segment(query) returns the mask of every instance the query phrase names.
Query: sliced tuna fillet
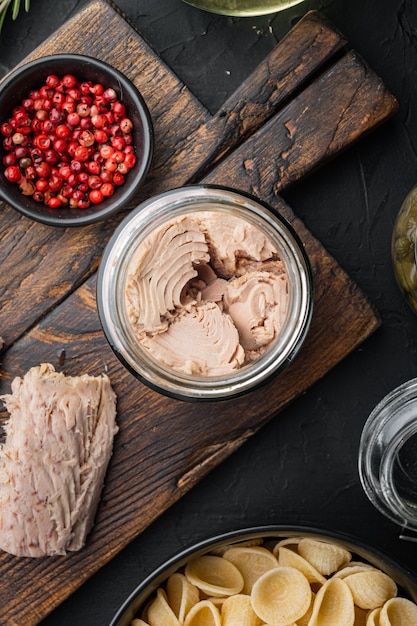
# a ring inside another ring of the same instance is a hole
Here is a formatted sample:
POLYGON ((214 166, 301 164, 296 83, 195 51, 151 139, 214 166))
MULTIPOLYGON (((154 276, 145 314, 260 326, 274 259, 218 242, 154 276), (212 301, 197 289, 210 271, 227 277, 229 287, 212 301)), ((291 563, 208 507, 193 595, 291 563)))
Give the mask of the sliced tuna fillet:
POLYGON ((201 228, 205 234, 209 247, 211 263, 217 274, 223 278, 230 278, 236 275, 240 258, 256 261, 264 261, 274 256, 277 252, 271 241, 266 237, 262 231, 243 219, 229 215, 207 211, 202 211, 197 215, 201 228))
POLYGON ((238 333, 230 317, 221 311, 217 304, 210 302, 192 306, 182 311, 172 322, 166 332, 153 336, 143 335, 140 339, 143 346, 149 350, 155 359, 179 372, 198 375, 220 376, 229 373, 240 366, 244 360, 244 352, 239 342, 238 333))
POLYGON ((262 355, 281 330, 288 305, 288 286, 286 270, 273 241, 259 228, 248 221, 219 211, 204 210, 173 218, 150 234, 139 246, 129 268, 126 295, 126 308, 133 332, 142 345, 160 363, 182 373, 207 376, 224 375, 262 355))
POLYGON ((167 321, 163 318, 177 307, 182 307, 181 298, 183 290, 190 280, 197 276, 196 265, 209 261, 208 248, 203 234, 194 220, 187 216, 171 222, 156 230, 138 248, 138 255, 133 259, 127 286, 128 312, 131 322, 137 330, 149 332, 160 332, 166 329, 167 321))
POLYGON ((118 429, 116 423, 116 396, 106 375, 94 377, 87 375, 72 377, 56 372, 51 364, 42 364, 30 369, 23 378, 17 377, 12 382, 12 393, 1 396, 11 417, 5 426, 6 439, 0 450, 0 548, 16 556, 39 557, 49 555, 64 555, 68 551, 77 551, 84 545, 88 532, 92 527, 113 445, 113 438, 118 429))
POLYGON ((288 306, 288 290, 286 273, 274 274, 270 272, 252 271, 228 282, 224 298, 224 308, 230 315, 239 333, 240 341, 245 351, 255 351, 270 344, 280 331, 283 325, 288 306))
POLYGON ((198 275, 195 279, 191 280, 184 290, 182 298, 182 303, 184 307, 198 302, 207 301, 221 303, 222 301, 227 284, 227 280, 218 277, 210 265, 203 263, 197 267, 198 275))

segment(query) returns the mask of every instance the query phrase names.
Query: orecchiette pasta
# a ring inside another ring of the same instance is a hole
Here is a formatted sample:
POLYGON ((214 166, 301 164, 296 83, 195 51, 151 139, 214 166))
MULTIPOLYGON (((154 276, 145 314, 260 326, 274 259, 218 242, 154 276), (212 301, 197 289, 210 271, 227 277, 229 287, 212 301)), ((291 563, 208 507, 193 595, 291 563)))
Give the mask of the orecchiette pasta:
POLYGON ((178 572, 172 575, 168 578, 166 587, 168 600, 170 605, 179 621, 182 625, 187 614, 192 607, 199 602, 200 598, 198 589, 193 584, 189 582, 185 575, 178 572))
POLYGON ((316 583, 325 584, 326 579, 315 567, 304 558, 295 552, 281 545, 278 552, 278 557, 279 563, 286 566, 295 568, 302 572, 310 583, 316 583))
POLYGON ((345 577, 344 580, 352 594, 355 604, 361 608, 368 609, 372 609, 380 607, 384 602, 397 595, 397 587, 394 581, 386 574, 375 569, 354 573, 345 577))
POLYGON ((412 626, 417 624, 417 606, 412 602, 404 598, 396 597, 387 601, 382 607, 380 611, 378 626, 412 626))
POLYGON ((202 591, 209 595, 224 597, 241 592, 244 584, 243 576, 235 565, 222 557, 206 555, 197 558, 186 565, 185 570, 185 575, 189 581, 202 591))
POLYGON ((156 599, 150 604, 147 610, 147 619, 150 626, 156 626, 163 624, 166 626, 179 626, 179 622, 168 602, 165 590, 158 588, 156 599))
POLYGON ((263 547, 238 547, 229 548, 224 554, 224 558, 230 561, 238 568, 242 575, 244 580, 244 585, 241 591, 245 594, 250 594, 252 589, 253 585, 259 577, 267 571, 278 566, 278 562, 271 552, 263 547))
POLYGON ((166 583, 158 588, 139 616, 131 622, 131 626, 417 626, 417 604, 408 599, 399 597, 396 583, 391 577, 374 566, 362 561, 352 560, 352 554, 345 548, 335 543, 305 537, 291 537, 275 542, 269 539, 263 544, 248 541, 225 546, 190 561, 187 565, 168 577, 166 583))
POLYGON ((344 581, 339 578, 331 578, 322 585, 317 594, 313 605, 313 609, 311 617, 309 621, 309 626, 353 626, 355 621, 354 601, 349 589, 344 581))
POLYGON ((309 562, 324 576, 330 575, 342 566, 349 562, 352 557, 348 550, 338 545, 332 543, 328 543, 309 538, 303 538, 298 545, 298 553, 309 562))
POLYGON ((184 626, 221 626, 221 622, 219 610, 213 603, 208 600, 199 600, 190 610, 186 616, 184 622, 184 626))
POLYGON ((279 566, 268 571, 257 580, 252 589, 252 605, 256 614, 268 624, 278 624, 282 626, 289 626, 303 616, 309 608, 311 599, 311 589, 307 578, 299 571, 291 567, 279 566))
POLYGON ((262 626, 263 622, 255 612, 253 608, 250 595, 242 594, 235 594, 237 595, 230 596, 224 600, 221 612, 222 626, 262 626))

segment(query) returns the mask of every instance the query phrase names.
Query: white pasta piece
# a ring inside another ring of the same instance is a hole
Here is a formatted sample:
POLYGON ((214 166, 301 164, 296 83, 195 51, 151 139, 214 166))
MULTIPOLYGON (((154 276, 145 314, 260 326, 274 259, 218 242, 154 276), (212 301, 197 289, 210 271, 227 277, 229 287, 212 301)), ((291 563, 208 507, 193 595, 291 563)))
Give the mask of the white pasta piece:
POLYGON ((147 610, 147 618, 150 626, 180 626, 180 623, 175 614, 168 603, 166 592, 162 588, 158 588, 156 598, 152 601, 147 610))
POLYGON ((351 591, 355 604, 361 608, 371 610, 380 607, 388 600, 397 595, 397 586, 393 579, 383 572, 375 569, 352 574, 343 578, 351 591))
POLYGON ((312 592, 311 597, 310 605, 307 611, 302 617, 297 620, 296 626, 309 626, 314 604, 315 596, 314 592, 312 592))
POLYGON ((408 599, 397 597, 387 601, 381 609, 379 616, 379 626, 416 626, 417 622, 417 605, 408 599))
POLYGON ((352 574, 372 570, 376 570, 375 567, 367 563, 361 562, 352 561, 345 566, 344 566, 333 574, 333 577, 337 577, 344 578, 352 574))
POLYGON ((243 576, 244 582, 242 593, 246 594, 250 594, 254 583, 265 572, 278 566, 278 561, 267 548, 259 547, 246 547, 240 546, 238 547, 233 547, 226 551, 223 557, 233 563, 239 570, 243 576))
POLYGON ((244 583, 243 576, 234 564, 221 557, 210 555, 204 555, 188 563, 185 569, 185 575, 191 583, 208 595, 219 596, 228 596, 242 591, 244 583))
POLYGON ((366 621, 366 626, 380 626, 380 624, 379 617, 381 612, 381 608, 380 607, 378 608, 373 610, 369 612, 368 613, 366 621))
POLYGON ((149 624, 141 619, 137 618, 136 618, 131 622, 131 626, 149 626, 149 624))
POLYGON ((353 598, 351 593, 348 587, 342 579, 336 578, 331 578, 318 590, 314 602, 312 614, 309 622, 309 626, 354 626, 355 622, 355 614, 353 598))
MULTIPOLYGON (((185 619, 184 626, 221 626, 221 620, 219 610, 213 603, 208 600, 202 600, 192 607, 185 619)), ((161 626, 165 626, 165 624, 161 624, 161 626)))
POLYGON ((314 583, 325 584, 326 579, 314 566, 301 556, 292 550, 280 545, 278 552, 278 559, 279 565, 283 566, 294 567, 303 573, 310 583, 314 583))
POLYGON ((340 545, 335 544, 309 538, 302 538, 298 545, 298 550, 299 554, 313 565, 322 575, 327 576, 338 570, 352 559, 351 553, 340 545))
POLYGON ((250 595, 240 594, 236 594, 225 599, 221 612, 222 626, 262 626, 262 621, 253 610, 250 595))
POLYGON ((263 574, 254 584, 251 595, 253 608, 256 613, 264 622, 281 626, 288 626, 295 622, 305 614, 309 608, 311 599, 311 589, 307 578, 300 572, 294 568, 286 567, 278 567, 263 574))
POLYGON ((297 551, 299 542, 300 542, 302 538, 300 537, 292 537, 288 538, 285 538, 276 543, 272 550, 272 552, 276 558, 280 547, 284 546, 295 551, 297 551))
POLYGON ((167 589, 167 596, 169 604, 181 624, 183 622, 186 616, 189 611, 200 599, 198 590, 182 573, 176 572, 168 578, 166 587, 167 589))

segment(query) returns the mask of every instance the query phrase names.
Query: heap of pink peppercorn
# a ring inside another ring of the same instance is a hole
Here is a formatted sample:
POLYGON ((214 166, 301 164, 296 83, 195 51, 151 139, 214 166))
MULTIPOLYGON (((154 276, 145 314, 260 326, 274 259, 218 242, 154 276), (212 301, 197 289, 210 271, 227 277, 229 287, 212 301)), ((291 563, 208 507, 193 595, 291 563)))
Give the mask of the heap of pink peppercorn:
POLYGON ((34 201, 48 205, 52 209, 62 207, 84 209, 100 203, 106 198, 112 196, 116 187, 124 184, 126 176, 136 163, 136 158, 132 135, 133 123, 127 116, 126 108, 114 89, 91 81, 79 82, 73 74, 67 74, 60 78, 51 73, 39 89, 31 90, 18 106, 14 108, 9 119, 0 125, 5 154, 3 158, 4 174, 8 181, 18 184, 22 194, 32 197, 34 201))

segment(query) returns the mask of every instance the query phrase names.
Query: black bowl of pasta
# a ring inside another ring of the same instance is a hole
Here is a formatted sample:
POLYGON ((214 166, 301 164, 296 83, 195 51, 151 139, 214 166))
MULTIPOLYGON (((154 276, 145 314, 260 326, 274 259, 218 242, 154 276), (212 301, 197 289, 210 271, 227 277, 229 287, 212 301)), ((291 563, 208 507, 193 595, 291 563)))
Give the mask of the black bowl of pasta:
POLYGON ((110 626, 156 626, 161 624, 172 626, 197 626, 201 624, 216 626, 280 624, 278 626, 320 626, 327 624, 334 626, 395 626, 399 624, 417 624, 417 576, 385 555, 345 535, 304 527, 263 526, 235 531, 205 540, 183 551, 159 567, 141 583, 127 599, 112 620, 110 626))

